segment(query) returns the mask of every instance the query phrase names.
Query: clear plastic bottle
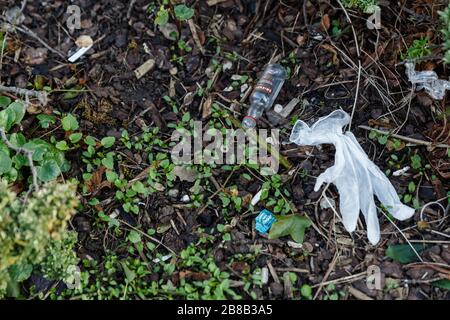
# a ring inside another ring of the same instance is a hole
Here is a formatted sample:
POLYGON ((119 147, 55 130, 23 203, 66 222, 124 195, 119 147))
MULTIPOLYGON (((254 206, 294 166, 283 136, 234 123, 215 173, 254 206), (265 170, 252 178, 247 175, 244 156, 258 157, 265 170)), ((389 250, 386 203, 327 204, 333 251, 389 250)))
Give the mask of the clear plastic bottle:
POLYGON ((245 129, 255 128, 257 119, 261 117, 264 111, 267 111, 273 104, 280 91, 283 84, 286 78, 286 71, 280 64, 268 64, 265 68, 261 77, 255 87, 250 97, 250 106, 246 115, 243 120, 242 125, 245 129))

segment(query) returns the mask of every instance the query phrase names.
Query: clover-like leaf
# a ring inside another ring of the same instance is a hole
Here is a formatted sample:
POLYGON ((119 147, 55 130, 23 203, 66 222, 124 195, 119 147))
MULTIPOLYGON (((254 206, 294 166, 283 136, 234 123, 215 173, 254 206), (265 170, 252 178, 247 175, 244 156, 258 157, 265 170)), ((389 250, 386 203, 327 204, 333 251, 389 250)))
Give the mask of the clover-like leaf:
POLYGON ((183 4, 182 4, 175 6, 174 11, 176 17, 180 20, 187 20, 191 18, 194 14, 194 10, 191 8, 190 8, 183 4))
POLYGON ((56 162, 56 161, 52 160, 48 160, 43 163, 42 166, 37 167, 37 169, 38 177, 41 181, 46 182, 56 179, 61 172, 60 168, 56 162))

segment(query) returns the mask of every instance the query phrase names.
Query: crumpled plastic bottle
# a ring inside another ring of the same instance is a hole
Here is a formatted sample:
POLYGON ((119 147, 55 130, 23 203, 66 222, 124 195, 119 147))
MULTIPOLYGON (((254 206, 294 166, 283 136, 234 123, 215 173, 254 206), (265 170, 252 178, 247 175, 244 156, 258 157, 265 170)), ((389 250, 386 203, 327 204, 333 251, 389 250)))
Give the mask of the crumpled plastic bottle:
POLYGON ((245 129, 255 128, 257 119, 261 117, 264 111, 267 111, 273 104, 280 91, 283 84, 286 78, 286 71, 280 64, 269 64, 265 68, 261 77, 255 87, 250 97, 250 106, 247 114, 244 118, 242 124, 245 129))
POLYGON ((446 90, 450 90, 450 82, 446 80, 439 79, 437 73, 434 71, 416 71, 415 68, 414 63, 410 62, 406 62, 405 65, 406 70, 406 74, 408 78, 411 83, 416 85, 416 90, 424 89, 431 97, 438 100, 442 100, 445 96, 446 90))
POLYGON ((379 243, 380 235, 380 230, 376 207, 373 195, 375 194, 384 207, 397 219, 404 220, 413 216, 414 210, 401 202, 394 188, 383 172, 369 159, 351 132, 342 133, 342 128, 350 122, 350 116, 342 110, 336 110, 327 116, 321 118, 310 127, 305 122, 298 120, 292 130, 290 137, 290 142, 300 145, 334 144, 336 150, 335 159, 335 164, 318 176, 314 189, 318 191, 324 182, 336 184, 340 197, 340 211, 344 225, 347 231, 351 232, 355 230, 360 211, 362 211, 367 227, 368 240, 373 244, 379 243))

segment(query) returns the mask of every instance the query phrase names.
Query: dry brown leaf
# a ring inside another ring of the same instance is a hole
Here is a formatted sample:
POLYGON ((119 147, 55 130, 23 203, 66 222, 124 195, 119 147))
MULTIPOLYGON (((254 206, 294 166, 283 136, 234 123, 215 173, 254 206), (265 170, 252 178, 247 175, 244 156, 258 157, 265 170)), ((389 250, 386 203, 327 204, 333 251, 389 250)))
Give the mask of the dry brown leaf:
POLYGON ((321 45, 322 48, 331 53, 332 53, 332 61, 334 65, 339 65, 339 61, 338 57, 337 52, 334 47, 326 43, 325 43, 321 45))
POLYGON ((98 190, 100 185, 101 185, 103 179, 103 175, 106 169, 104 166, 100 166, 97 171, 96 171, 92 174, 92 178, 88 181, 86 183, 86 187, 88 188, 88 192, 91 193, 95 191, 93 190, 98 190))
POLYGON ((330 19, 328 14, 326 14, 322 17, 320 25, 322 29, 322 30, 327 31, 330 27, 330 19))
POLYGON ((213 97, 209 96, 208 97, 205 101, 202 106, 202 118, 204 119, 208 117, 212 113, 211 109, 212 103, 212 98, 213 97))

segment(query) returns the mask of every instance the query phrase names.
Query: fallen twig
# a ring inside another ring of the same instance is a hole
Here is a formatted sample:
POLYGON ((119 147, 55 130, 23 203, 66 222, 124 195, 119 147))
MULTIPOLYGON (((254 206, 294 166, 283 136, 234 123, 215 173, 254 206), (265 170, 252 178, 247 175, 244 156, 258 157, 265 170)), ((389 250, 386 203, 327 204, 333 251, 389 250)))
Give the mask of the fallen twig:
POLYGON ((351 286, 348 286, 348 292, 353 295, 356 299, 361 300, 372 300, 374 299, 370 297, 364 293, 359 290, 358 290, 351 286))
POLYGON ((128 21, 131 17, 131 13, 135 4, 136 0, 131 0, 127 11, 127 15, 126 16, 128 21))
POLYGON ((351 275, 336 279, 322 282, 318 284, 312 285, 311 288, 315 288, 321 286, 323 286, 331 284, 340 284, 348 282, 351 282, 363 279, 367 277, 367 272, 363 272, 359 273, 351 275))
POLYGON ((413 138, 406 137, 401 135, 390 133, 390 132, 378 129, 363 125, 360 125, 359 128, 370 131, 374 131, 378 133, 388 135, 398 139, 419 145, 430 146, 438 148, 450 148, 450 145, 444 144, 433 144, 432 142, 428 142, 426 141, 413 138))
POLYGON ((336 264, 340 255, 340 253, 339 248, 336 252, 334 257, 330 264, 328 269, 324 276, 322 281, 318 286, 318 288, 313 298, 314 301, 317 298, 323 287, 326 283, 325 283, 332 271, 333 271, 336 264))
POLYGON ((19 26, 13 25, 7 21, 4 17, 1 17, 4 22, 5 22, 5 26, 7 27, 7 31, 17 30, 33 38, 38 41, 46 48, 50 51, 58 55, 65 60, 66 56, 60 51, 56 49, 55 49, 49 45, 31 30, 28 27, 24 26, 19 26))
POLYGON ((35 97, 39 100, 41 104, 45 106, 48 102, 48 96, 47 92, 43 91, 30 90, 21 88, 13 87, 8 87, 1 85, 0 86, 0 92, 11 92, 16 94, 25 96, 26 98, 31 97, 29 96, 35 97))
POLYGON ((192 19, 189 19, 188 22, 189 27, 193 37, 195 43, 203 55, 205 54, 205 51, 202 45, 199 37, 198 34, 195 23, 194 22, 192 19))

